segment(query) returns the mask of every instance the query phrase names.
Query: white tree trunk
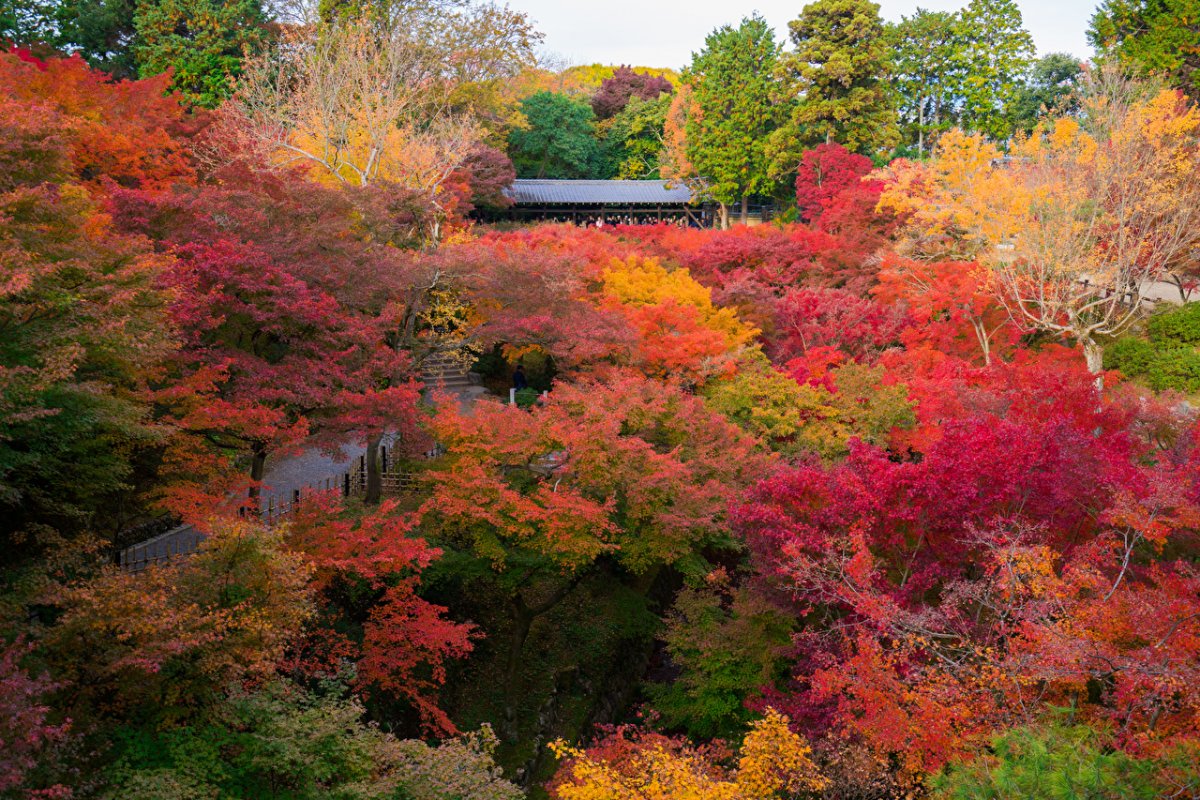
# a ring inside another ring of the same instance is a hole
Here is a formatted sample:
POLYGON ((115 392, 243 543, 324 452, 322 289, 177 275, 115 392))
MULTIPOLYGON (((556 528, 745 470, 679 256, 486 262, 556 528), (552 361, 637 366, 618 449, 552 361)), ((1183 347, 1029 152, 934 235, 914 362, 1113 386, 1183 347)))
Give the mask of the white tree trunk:
POLYGON ((1102 390, 1104 386, 1103 374, 1103 348, 1091 338, 1082 341, 1084 354, 1087 366, 1090 373, 1095 376, 1095 382, 1098 390, 1102 390))

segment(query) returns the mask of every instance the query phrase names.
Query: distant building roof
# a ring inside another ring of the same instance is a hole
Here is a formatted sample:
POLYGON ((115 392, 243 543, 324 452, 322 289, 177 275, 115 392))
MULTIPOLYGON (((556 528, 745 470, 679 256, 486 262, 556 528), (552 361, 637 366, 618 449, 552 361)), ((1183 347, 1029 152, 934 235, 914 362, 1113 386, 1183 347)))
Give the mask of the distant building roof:
POLYGON ((682 184, 673 184, 671 189, 662 180, 563 180, 517 179, 505 193, 518 205, 680 205, 692 202, 691 190, 682 184))

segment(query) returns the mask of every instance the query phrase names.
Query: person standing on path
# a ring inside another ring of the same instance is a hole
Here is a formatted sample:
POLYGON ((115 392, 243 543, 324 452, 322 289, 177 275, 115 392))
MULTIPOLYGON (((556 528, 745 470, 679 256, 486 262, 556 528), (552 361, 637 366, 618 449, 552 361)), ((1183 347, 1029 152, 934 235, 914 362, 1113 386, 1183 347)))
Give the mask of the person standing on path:
POLYGON ((522 364, 518 364, 513 374, 512 380, 514 389, 518 391, 522 390, 528 387, 528 384, 523 365, 522 364))

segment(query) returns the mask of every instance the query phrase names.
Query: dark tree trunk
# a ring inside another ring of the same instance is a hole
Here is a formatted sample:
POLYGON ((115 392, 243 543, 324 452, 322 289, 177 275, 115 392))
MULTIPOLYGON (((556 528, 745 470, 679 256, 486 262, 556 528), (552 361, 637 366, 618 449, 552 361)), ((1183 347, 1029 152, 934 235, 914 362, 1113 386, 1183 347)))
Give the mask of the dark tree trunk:
POLYGON ((364 502, 369 505, 379 504, 382 496, 382 479, 379 454, 382 436, 373 436, 368 440, 366 452, 366 492, 364 502))
POLYGON ((252 481, 254 482, 249 491, 249 498, 255 502, 260 496, 260 486, 265 474, 265 467, 267 456, 266 450, 260 446, 256 446, 253 452, 252 457, 250 475, 252 481))
POLYGON ((548 612, 565 599, 584 577, 584 572, 578 572, 566 583, 561 585, 542 601, 532 606, 528 605, 519 591, 510 599, 509 609, 512 626, 509 639, 509 647, 504 676, 505 718, 506 734, 510 740, 515 737, 518 699, 521 688, 521 671, 523 651, 533 623, 538 617, 548 612))
POLYGON ((512 624, 509 640, 509 650, 506 662, 504 684, 506 736, 510 739, 516 738, 517 700, 521 682, 520 678, 521 658, 535 615, 526 605, 518 594, 510 603, 510 620, 512 624))
POLYGON ((740 221, 745 226, 748 222, 748 196, 743 196, 741 200, 740 221))

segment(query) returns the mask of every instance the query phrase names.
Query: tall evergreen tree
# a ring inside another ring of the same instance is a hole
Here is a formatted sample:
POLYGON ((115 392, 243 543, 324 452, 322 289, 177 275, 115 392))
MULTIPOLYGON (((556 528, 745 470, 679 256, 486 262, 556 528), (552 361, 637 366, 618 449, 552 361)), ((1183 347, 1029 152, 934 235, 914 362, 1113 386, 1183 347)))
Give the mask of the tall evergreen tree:
POLYGON ((1034 47, 1031 36, 1023 27, 1022 15, 1014 0, 972 0, 960 14, 961 40, 965 46, 966 69, 961 124, 966 129, 983 132, 996 141, 1011 137, 1016 124, 1017 103, 1034 56, 1034 47))
POLYGON ((136 78, 138 71, 133 49, 136 40, 135 15, 138 0, 62 0, 57 6, 54 13, 57 32, 54 42, 60 48, 77 53, 92 66, 119 78, 136 78))
POLYGON ((905 145, 915 145, 918 155, 924 155, 928 148, 930 137, 953 126, 957 119, 964 81, 967 76, 965 45, 956 13, 930 11, 919 8, 911 17, 902 17, 900 22, 889 26, 888 33, 892 50, 893 66, 892 81, 905 145))
POLYGON ((895 110, 887 78, 890 72, 887 40, 877 4, 868 0, 817 0, 804 7, 799 18, 789 23, 790 37, 796 49, 780 59, 786 94, 796 99, 789 124, 776 134, 772 149, 774 170, 779 174, 791 173, 799 162, 800 153, 813 145, 835 141, 855 152, 875 152, 891 149, 898 141, 895 110))
POLYGON ((1104 0, 1092 18, 1087 37, 1100 55, 1115 58, 1140 72, 1167 73, 1174 84, 1185 90, 1193 99, 1200 98, 1200 0, 1104 0))
POLYGON ((728 207, 740 201, 742 222, 747 220, 749 196, 770 193, 774 187, 766 147, 767 138, 777 127, 782 116, 775 98, 773 77, 778 64, 779 48, 771 28, 762 17, 756 15, 743 19, 739 27, 723 26, 707 36, 704 49, 693 57, 691 66, 685 77, 691 88, 689 113, 686 125, 687 155, 697 174, 707 181, 708 190, 720 207, 722 226, 728 226, 728 207))
POLYGON ((588 103, 563 94, 542 91, 525 98, 520 107, 528 126, 514 129, 509 136, 509 154, 520 178, 580 179, 596 177, 603 169, 594 113, 588 103))
POLYGON ((232 93, 234 79, 241 73, 242 58, 248 53, 263 46, 267 40, 266 17, 260 0, 143 0, 138 6, 134 19, 138 42, 134 49, 141 77, 149 77, 170 69, 174 71, 172 86, 191 104, 213 108, 232 93))

